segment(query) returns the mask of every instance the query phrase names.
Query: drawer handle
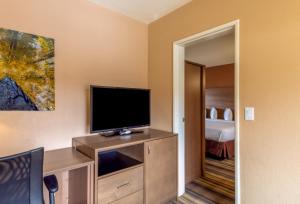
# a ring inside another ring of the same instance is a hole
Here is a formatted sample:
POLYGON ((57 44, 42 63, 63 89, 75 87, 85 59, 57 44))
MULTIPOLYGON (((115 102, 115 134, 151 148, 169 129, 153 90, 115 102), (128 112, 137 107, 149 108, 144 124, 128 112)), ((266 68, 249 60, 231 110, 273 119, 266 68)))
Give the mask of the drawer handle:
POLYGON ((127 186, 131 183, 129 182, 127 182, 119 186, 117 186, 117 189, 119 189, 123 187, 127 186))

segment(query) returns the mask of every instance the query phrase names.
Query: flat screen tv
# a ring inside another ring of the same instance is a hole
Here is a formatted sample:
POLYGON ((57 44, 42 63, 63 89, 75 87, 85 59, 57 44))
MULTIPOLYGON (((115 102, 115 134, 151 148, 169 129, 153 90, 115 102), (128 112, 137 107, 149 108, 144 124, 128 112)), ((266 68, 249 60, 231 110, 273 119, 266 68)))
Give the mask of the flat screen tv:
POLYGON ((90 132, 93 133, 98 133, 110 131, 118 131, 126 129, 141 127, 150 125, 150 90, 146 89, 123 88, 115 87, 109 87, 91 86, 90 89, 90 132))

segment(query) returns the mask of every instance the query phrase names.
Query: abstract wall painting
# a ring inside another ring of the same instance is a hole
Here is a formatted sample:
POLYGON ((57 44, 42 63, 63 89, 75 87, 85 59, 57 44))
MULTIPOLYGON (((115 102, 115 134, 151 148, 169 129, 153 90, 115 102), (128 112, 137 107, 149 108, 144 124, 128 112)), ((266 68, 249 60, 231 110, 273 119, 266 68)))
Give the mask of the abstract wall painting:
POLYGON ((25 33, 7 29, 0 28, 0 110, 7 111, 13 110, 36 111, 51 111, 55 109, 54 70, 54 39, 25 33))

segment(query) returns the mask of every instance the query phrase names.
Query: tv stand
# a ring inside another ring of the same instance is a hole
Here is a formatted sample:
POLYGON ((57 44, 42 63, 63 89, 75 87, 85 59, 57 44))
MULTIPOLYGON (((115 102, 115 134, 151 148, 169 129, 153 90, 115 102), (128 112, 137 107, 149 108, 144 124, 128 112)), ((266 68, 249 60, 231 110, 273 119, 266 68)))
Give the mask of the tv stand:
POLYGON ((94 179, 93 186, 94 204, 145 204, 168 203, 177 197, 177 135, 169 132, 151 129, 144 129, 144 133, 130 135, 126 140, 120 137, 109 138, 95 135, 91 136, 74 138, 72 143, 76 150, 93 159, 95 163, 94 168, 94 179))
POLYGON ((143 130, 127 129, 118 129, 116 130, 104 132, 98 133, 102 136, 106 137, 121 136, 126 136, 132 134, 142 133, 145 131, 143 130))

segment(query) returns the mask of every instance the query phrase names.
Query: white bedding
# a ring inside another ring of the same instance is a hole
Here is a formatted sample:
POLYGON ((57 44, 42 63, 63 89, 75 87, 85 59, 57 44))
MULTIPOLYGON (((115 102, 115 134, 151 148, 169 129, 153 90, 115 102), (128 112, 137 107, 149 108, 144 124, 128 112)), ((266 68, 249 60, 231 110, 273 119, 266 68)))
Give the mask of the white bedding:
POLYGON ((235 139, 235 123, 234 121, 216 120, 206 119, 205 124, 205 137, 207 140, 211 140, 219 142, 225 142, 230 141, 235 139))

